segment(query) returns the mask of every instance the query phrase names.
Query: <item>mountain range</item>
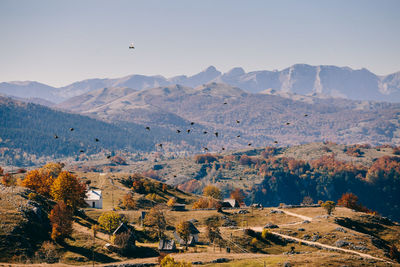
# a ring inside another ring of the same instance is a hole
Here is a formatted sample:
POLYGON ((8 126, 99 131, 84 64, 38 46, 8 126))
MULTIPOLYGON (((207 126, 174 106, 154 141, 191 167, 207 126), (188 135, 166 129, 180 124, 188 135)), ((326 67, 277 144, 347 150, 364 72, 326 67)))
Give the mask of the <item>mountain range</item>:
POLYGON ((182 75, 168 78, 158 75, 154 76, 134 75, 112 79, 89 79, 72 83, 66 86, 57 88, 36 82, 27 81, 23 82, 0 82, 0 93, 8 95, 27 98, 34 97, 57 103, 64 101, 69 98, 95 90, 106 88, 124 87, 136 90, 179 84, 183 86, 194 87, 213 82, 226 84, 240 88, 247 92, 255 93, 267 90, 304 95, 310 95, 327 97, 346 98, 354 100, 387 101, 394 102, 400 102, 400 72, 382 76, 375 74, 364 68, 357 70, 346 67, 329 66, 327 65, 313 66, 305 64, 297 64, 279 71, 277 70, 272 71, 266 70, 247 72, 242 68, 234 68, 226 73, 222 73, 212 66, 197 74, 190 76, 182 75))

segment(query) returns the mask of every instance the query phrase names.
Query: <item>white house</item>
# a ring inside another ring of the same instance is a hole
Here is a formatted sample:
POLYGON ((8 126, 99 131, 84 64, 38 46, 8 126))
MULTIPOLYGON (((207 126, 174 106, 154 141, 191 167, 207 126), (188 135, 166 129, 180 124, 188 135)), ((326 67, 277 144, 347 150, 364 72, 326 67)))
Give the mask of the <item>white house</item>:
POLYGON ((100 190, 89 189, 86 194, 85 202, 90 206, 88 207, 101 209, 102 207, 102 191, 100 190))

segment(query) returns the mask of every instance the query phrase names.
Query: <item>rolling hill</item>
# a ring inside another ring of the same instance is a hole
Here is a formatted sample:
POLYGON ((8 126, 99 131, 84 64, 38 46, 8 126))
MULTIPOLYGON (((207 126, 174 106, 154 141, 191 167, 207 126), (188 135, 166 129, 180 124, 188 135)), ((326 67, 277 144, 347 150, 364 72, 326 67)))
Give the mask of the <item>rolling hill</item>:
MULTIPOLYGON (((72 111, 109 121, 117 121, 121 123, 131 122, 146 125, 158 126, 173 130, 177 129, 185 130, 191 127, 189 122, 195 122, 191 136, 200 141, 202 146, 218 151, 223 147, 231 149, 242 149, 250 143, 254 146, 264 146, 276 142, 287 145, 328 140, 340 143, 358 143, 362 142, 374 144, 389 143, 398 144, 400 135, 398 131, 400 104, 348 100, 337 98, 306 96, 289 93, 279 93, 270 91, 254 94, 226 84, 210 83, 193 88, 177 85, 152 88, 125 94, 107 103, 94 104, 97 96, 90 97, 93 93, 88 93, 78 97, 75 106, 71 106, 69 101, 60 104, 58 108, 68 108, 72 111), (218 139, 212 134, 218 132, 218 139), (201 133, 207 130, 207 134, 201 133)), ((108 94, 115 95, 114 89, 107 89, 108 94)), ((99 92, 106 92, 105 89, 96 91, 93 95, 99 92)))

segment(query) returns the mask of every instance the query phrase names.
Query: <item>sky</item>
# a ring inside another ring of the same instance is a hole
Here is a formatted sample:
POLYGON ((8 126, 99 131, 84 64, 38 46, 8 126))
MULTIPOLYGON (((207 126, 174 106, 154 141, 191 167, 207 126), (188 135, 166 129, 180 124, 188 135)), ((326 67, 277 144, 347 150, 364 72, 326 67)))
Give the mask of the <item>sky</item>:
POLYGON ((314 65, 327 65, 348 66, 355 69, 366 68, 380 76, 400 71, 400 0, 334 0, 304 0, 300 1, 278 0, 274 1, 262 0, 237 1, 233 0, 145 0, 141 1, 129 0, 71 0, 67 1, 49 0, 0 0, 0 82, 32 80, 58 87, 89 78, 115 78, 133 74, 173 76, 178 75, 192 75, 212 65, 224 73, 235 67, 243 67, 246 71, 282 69, 298 63, 314 65), (127 48, 132 41, 136 49, 127 48))

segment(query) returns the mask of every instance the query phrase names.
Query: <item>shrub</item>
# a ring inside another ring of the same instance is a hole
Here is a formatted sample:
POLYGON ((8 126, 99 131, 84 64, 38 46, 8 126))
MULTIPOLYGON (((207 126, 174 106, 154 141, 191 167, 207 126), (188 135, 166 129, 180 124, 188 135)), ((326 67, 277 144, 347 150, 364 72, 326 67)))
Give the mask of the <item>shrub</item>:
POLYGON ((38 196, 38 194, 36 193, 32 193, 34 192, 28 194, 28 198, 29 200, 33 200, 33 201, 37 200, 38 196))
POLYGON ((59 258, 60 258, 59 253, 55 244, 49 241, 44 241, 38 251, 36 251, 35 256, 36 260, 41 263, 43 262, 50 263, 54 263, 58 262, 59 258))
POLYGON ((320 206, 322 207, 326 210, 328 215, 331 215, 332 213, 335 209, 336 204, 335 203, 334 201, 327 201, 320 206))
POLYGON ((218 161, 217 157, 216 157, 209 153, 205 154, 196 155, 194 159, 196 163, 200 164, 207 163, 211 163, 215 161, 218 161))
POLYGON ((127 219, 119 214, 113 211, 107 211, 109 212, 105 212, 99 217, 98 222, 101 228, 111 234, 122 222, 127 222, 127 219))

